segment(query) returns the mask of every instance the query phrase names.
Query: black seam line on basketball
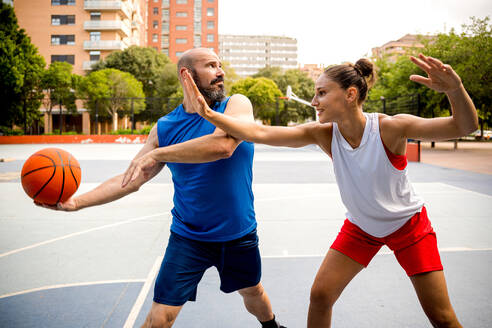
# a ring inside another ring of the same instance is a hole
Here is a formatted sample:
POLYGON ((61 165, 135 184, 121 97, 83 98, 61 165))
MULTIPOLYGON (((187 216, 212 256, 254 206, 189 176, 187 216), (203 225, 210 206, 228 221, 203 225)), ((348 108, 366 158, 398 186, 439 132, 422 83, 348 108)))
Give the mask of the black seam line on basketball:
POLYGON ((56 166, 56 164, 53 160, 53 159, 48 156, 47 156, 43 154, 34 154, 31 156, 39 156, 44 157, 48 159, 52 162, 53 166, 56 166))
POLYGON ((45 167, 41 167, 36 169, 30 170, 32 171, 26 172, 23 176, 22 174, 22 178, 23 178, 28 175, 32 173, 46 168, 50 168, 54 166, 43 166, 45 167))
POLYGON ((56 203, 59 203, 63 194, 64 189, 65 175, 64 164, 63 159, 60 153, 56 150, 56 152, 59 156, 61 162, 63 177, 61 189, 59 197, 56 203))
POLYGON ((70 155, 68 159, 68 165, 72 176, 76 184, 76 188, 78 188, 78 183, 72 170, 72 167, 70 163, 70 160, 72 156, 70 155))
MULTIPOLYGON (((33 197, 34 201, 36 198, 39 194, 49 183, 53 178, 56 172, 56 165, 54 165, 54 170, 51 176, 48 180, 38 191, 33 197)), ((51 158, 50 159, 51 161, 51 158)))

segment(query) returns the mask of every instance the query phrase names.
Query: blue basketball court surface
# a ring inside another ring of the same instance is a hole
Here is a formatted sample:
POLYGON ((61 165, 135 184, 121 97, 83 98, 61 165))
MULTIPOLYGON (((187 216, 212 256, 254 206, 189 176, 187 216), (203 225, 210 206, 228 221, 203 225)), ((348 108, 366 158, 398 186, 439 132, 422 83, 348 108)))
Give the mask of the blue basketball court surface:
MULTIPOLYGON (((82 183, 77 194, 90 190, 109 177, 122 173, 142 145, 97 144, 91 145, 66 144, 62 145, 0 145, 0 157, 16 159, 0 165, 0 327, 140 327, 152 303, 154 281, 168 240, 171 217, 173 186, 167 168, 137 192, 113 203, 69 213, 52 211, 34 206, 22 189, 19 176, 24 161, 37 150, 53 146, 67 150, 79 160, 82 170, 82 183)), ((338 192, 330 158, 315 147, 292 149, 256 145, 253 182, 263 267, 262 280, 280 322, 290 328, 305 326, 311 285, 324 256, 343 223, 345 211, 338 192)), ((482 174, 419 163, 409 163, 409 175, 416 191, 424 197, 429 216, 436 232, 451 300, 461 322, 466 327, 490 327, 492 320, 492 236, 492 175, 482 174)), ((367 268, 354 278, 334 307, 333 327, 431 327, 421 309, 411 283, 389 250, 384 247, 367 268)), ((244 309, 241 298, 237 293, 227 294, 220 292, 218 273, 212 268, 207 271, 198 288, 197 301, 185 304, 175 324, 176 328, 210 327, 259 327, 258 321, 244 309)))

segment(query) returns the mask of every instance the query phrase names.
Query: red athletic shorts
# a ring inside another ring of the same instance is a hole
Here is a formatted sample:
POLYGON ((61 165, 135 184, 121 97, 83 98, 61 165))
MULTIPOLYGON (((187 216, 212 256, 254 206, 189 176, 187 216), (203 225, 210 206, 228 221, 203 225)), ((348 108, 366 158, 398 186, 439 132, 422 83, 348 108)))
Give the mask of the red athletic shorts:
POLYGON ((443 270, 437 246, 436 235, 431 226, 425 207, 423 207, 421 212, 414 215, 408 222, 395 232, 383 238, 378 238, 368 234, 346 219, 338 235, 331 248, 340 252, 366 267, 383 245, 387 245, 394 253, 398 261, 409 277, 421 273, 433 271, 443 270))

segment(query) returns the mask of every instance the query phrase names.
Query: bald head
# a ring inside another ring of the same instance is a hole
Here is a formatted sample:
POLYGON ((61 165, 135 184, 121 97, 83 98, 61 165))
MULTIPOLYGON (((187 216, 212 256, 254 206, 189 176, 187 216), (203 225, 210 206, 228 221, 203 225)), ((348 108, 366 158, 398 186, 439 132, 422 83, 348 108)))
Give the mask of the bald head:
POLYGON ((211 50, 207 48, 195 48, 185 51, 178 61, 177 68, 178 72, 178 76, 180 76, 180 72, 183 67, 187 68, 191 70, 195 70, 194 69, 195 62, 205 57, 212 56, 210 55, 217 57, 217 56, 214 51, 211 50))

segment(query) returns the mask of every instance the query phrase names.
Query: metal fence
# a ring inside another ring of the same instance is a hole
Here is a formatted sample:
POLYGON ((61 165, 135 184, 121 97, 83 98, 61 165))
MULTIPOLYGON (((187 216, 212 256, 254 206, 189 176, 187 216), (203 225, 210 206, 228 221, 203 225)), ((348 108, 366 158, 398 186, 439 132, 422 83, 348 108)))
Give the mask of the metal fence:
MULTIPOLYGON (((52 133, 56 134, 71 133, 82 133, 82 121, 81 108, 89 112, 92 127, 98 127, 100 123, 111 122, 111 116, 106 110, 110 103, 117 103, 119 117, 127 116, 131 123, 126 133, 137 133, 136 128, 137 122, 143 122, 148 126, 170 112, 182 103, 182 98, 171 98, 157 97, 135 98, 129 97, 127 98, 101 98, 96 100, 86 99, 76 99, 78 111, 68 111, 64 105, 57 104, 51 111, 52 127, 52 133)), ((302 122, 309 119, 316 120, 316 113, 313 108, 280 98, 276 102, 254 107, 255 118, 264 120, 267 124, 276 125, 286 125, 292 122, 302 122)), ((377 100, 367 100, 364 104, 364 112, 378 112, 392 115, 404 113, 421 116, 421 102, 419 94, 390 98, 381 97, 377 100)), ((26 129, 27 134, 41 134, 47 131, 43 126, 42 122, 37 122, 26 129)), ((96 128, 90 131, 96 134, 102 132, 96 128)))

